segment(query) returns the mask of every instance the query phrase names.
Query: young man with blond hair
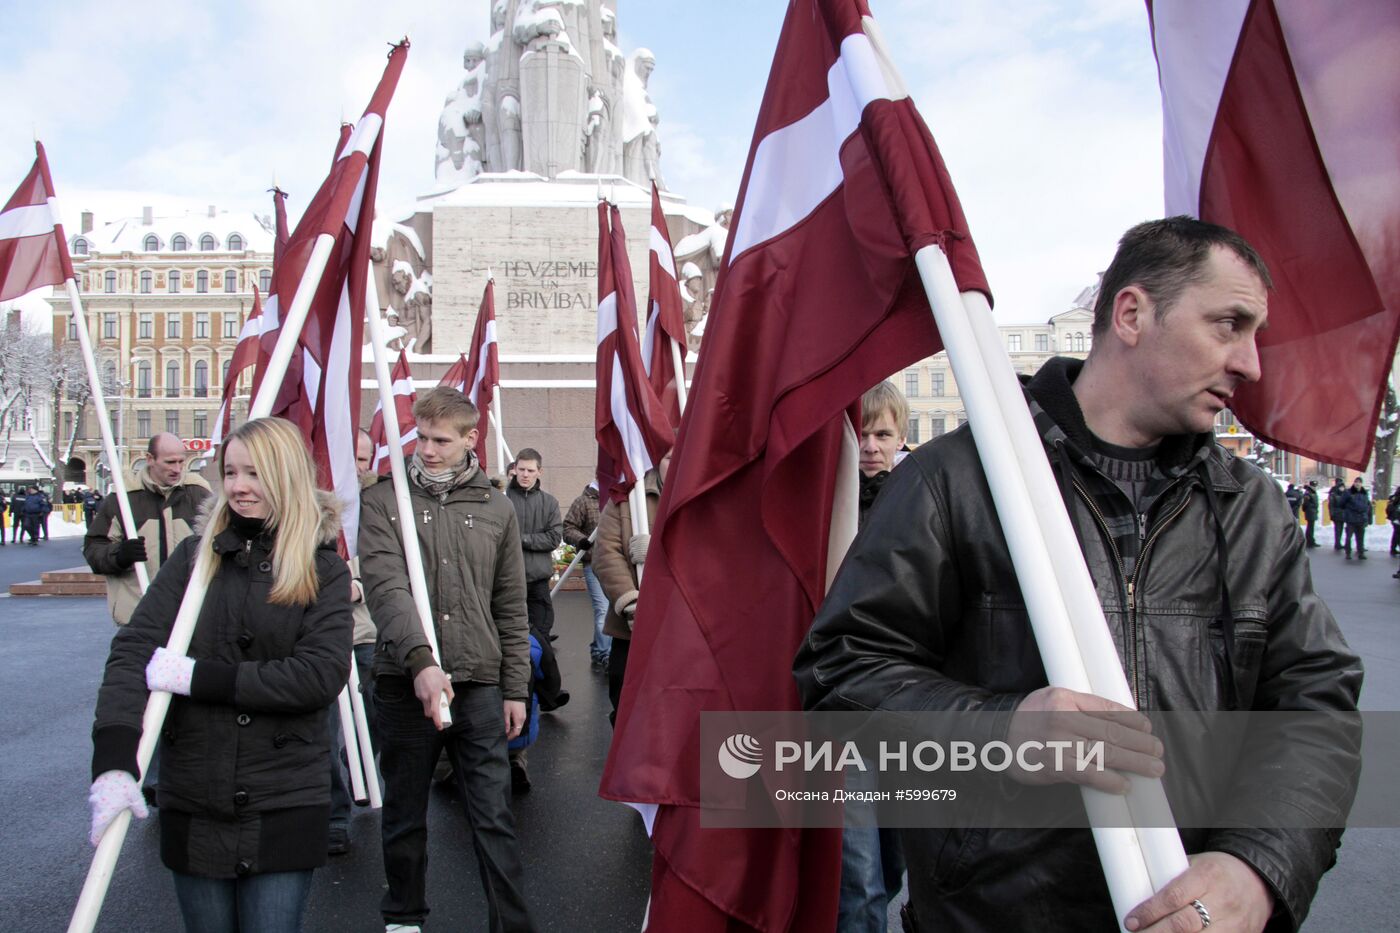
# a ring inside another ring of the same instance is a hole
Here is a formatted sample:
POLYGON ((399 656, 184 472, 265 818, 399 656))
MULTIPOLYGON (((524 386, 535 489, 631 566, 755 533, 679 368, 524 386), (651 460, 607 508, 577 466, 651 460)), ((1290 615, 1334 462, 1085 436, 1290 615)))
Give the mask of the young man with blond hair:
POLYGON ((519 734, 525 720, 530 664, 525 602, 525 576, 518 524, 513 506, 488 480, 472 452, 477 438, 478 410, 461 392, 442 386, 421 395, 414 406, 418 445, 408 465, 412 521, 420 546, 440 655, 433 657, 411 594, 393 483, 383 481, 367 489, 362 496, 359 553, 366 599, 379 633, 375 662, 375 705, 385 792, 382 819, 383 855, 388 885, 380 908, 388 931, 416 932, 429 913, 426 894, 428 793, 434 768, 444 747, 452 763, 469 823, 489 909, 489 929, 508 931, 534 930, 523 892, 523 872, 509 803, 507 741, 519 734), (440 695, 450 701, 451 725, 444 728, 439 709, 440 695))

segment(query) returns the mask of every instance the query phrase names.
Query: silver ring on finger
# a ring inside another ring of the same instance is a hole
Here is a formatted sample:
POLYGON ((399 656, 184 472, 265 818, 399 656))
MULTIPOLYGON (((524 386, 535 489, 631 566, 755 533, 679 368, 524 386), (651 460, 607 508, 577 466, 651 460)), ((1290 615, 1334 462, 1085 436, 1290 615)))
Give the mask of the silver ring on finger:
POLYGON ((1211 925, 1212 921, 1211 915, 1205 905, 1198 899, 1193 899, 1190 904, 1197 913, 1202 923, 1202 930, 1206 929, 1211 925))

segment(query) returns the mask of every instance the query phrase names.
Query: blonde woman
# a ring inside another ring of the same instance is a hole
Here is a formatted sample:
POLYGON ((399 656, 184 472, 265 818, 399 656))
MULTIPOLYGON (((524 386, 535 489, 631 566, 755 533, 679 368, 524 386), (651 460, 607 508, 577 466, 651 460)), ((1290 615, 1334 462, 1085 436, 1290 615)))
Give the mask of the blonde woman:
POLYGON ((202 933, 281 933, 300 930, 314 867, 325 864, 330 803, 327 710, 348 679, 352 644, 349 572, 334 548, 339 522, 332 498, 315 490, 313 467, 299 431, 282 419, 257 419, 230 433, 217 459, 222 491, 205 518, 202 532, 181 542, 113 642, 95 712, 92 802, 92 842, 123 808, 145 817, 135 761, 142 713, 150 689, 175 693, 162 733, 159 824, 162 861, 174 873, 175 889, 187 930, 202 933), (186 657, 164 649, 199 552, 212 555, 207 595, 186 657))

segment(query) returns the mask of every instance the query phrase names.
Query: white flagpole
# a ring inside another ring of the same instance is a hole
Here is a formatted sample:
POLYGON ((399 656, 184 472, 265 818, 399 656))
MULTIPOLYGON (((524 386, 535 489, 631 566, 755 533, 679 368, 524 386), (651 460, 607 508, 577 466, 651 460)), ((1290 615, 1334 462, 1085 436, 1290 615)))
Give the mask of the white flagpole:
POLYGON ((688 390, 686 384, 686 372, 678 342, 673 339, 667 338, 670 346, 676 382, 676 387, 679 410, 682 416, 687 404, 688 390))
POLYGON ((362 693, 362 682, 358 673, 358 666, 352 657, 349 686, 351 703, 358 735, 360 756, 371 809, 382 809, 382 796, 379 785, 379 780, 362 693))
POLYGON ((491 405, 488 414, 495 433, 498 462, 500 466, 500 473, 505 474, 505 465, 514 460, 514 455, 511 451, 504 437, 501 413, 501 388, 498 383, 495 387, 491 405))
MULTIPOLYGON (((68 278, 65 283, 75 325, 75 329, 86 369, 108 466, 112 476, 124 533, 127 539, 134 540, 139 534, 130 503, 125 481, 126 470, 120 460, 112 430, 104 392, 102 387, 79 293, 74 278, 68 278)), ((144 562, 137 562, 133 567, 142 594, 149 587, 149 576, 144 562)))
MULTIPOLYGON (((433 621, 428 589, 410 496, 396 403, 392 393, 393 384, 388 365, 384 328, 372 268, 368 277, 367 324, 382 408, 382 413, 390 457, 391 472, 411 591, 428 646, 435 660, 441 662, 442 657, 433 621)), ((439 712, 444 729, 451 723, 450 704, 445 693, 439 695, 439 712)))
MULTIPOLYGON (((576 549, 575 556, 552 589, 550 594, 551 600, 555 597, 566 581, 580 563, 585 553, 583 549, 576 549)), ((597 529, 596 525, 593 531, 587 539, 591 542, 596 542, 597 529)))
MULTIPOLYGON (((358 801, 367 799, 362 762, 353 710, 347 684, 338 695, 337 700, 343 742, 345 749, 353 799, 358 801)), ((351 671, 355 669, 355 662, 352 655, 351 662, 351 671)), ((333 762, 333 766, 338 766, 338 762, 333 762)))
MULTIPOLYGON (((1050 683, 1072 690, 1120 699, 1118 691, 1109 689, 1113 673, 1088 631, 1094 621, 1082 591, 1066 594, 1065 580, 1076 577, 1066 566, 1076 557, 1087 580, 1080 549, 1017 384, 1015 402, 1020 414, 1011 410, 1007 379, 1016 380, 997 339, 997 356, 987 357, 988 341, 980 339, 943 251, 935 245, 920 250, 914 257, 962 393, 987 480, 999 505, 997 510, 1028 607, 1033 630, 1050 683), (1041 481, 1028 480, 1025 469, 1046 472, 1041 481), (1052 541, 1045 535, 1068 530, 1070 536, 1052 541), (1063 523, 1045 516, 1057 508, 1063 523), (1005 373, 997 373, 998 355, 1005 373)), ((1171 879, 1159 875, 1173 866, 1188 867, 1179 836, 1133 829, 1129 800, 1084 787, 1083 796, 1119 923, 1127 913, 1171 879)), ((1111 643, 1112 664, 1126 693, 1126 679, 1111 643)), ((1160 781, 1133 778, 1133 786, 1150 783, 1161 789, 1160 781)), ((1098 607, 1091 579, 1089 596, 1098 607)))
MULTIPOLYGON (((323 234, 318 239, 309 258, 294 301, 279 331, 279 337, 259 392, 249 412, 249 420, 267 416, 270 412, 313 298, 335 243, 335 237, 323 234)), ((94 928, 132 817, 129 809, 121 812, 106 829, 99 843, 68 929, 70 933, 90 933, 94 928)), ((171 630, 166 649, 181 656, 186 654, 207 591, 199 584, 209 573, 211 560, 207 549, 200 548, 191 575, 191 585, 186 591, 171 630)), ((148 769, 172 696, 166 691, 153 691, 149 695, 142 722, 142 733, 137 753, 138 766, 143 776, 148 769)), ((69 279, 70 297, 76 290, 75 284, 69 279)), ((80 342, 84 341, 84 329, 79 326, 80 342)))

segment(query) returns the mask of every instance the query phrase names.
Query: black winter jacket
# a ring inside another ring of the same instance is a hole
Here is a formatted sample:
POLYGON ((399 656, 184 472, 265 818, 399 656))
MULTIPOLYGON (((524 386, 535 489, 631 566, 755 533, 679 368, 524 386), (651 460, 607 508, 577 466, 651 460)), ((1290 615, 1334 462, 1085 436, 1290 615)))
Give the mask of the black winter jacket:
MULTIPOLYGON (((333 546, 335 519, 329 516, 321 528, 332 537, 315 552, 320 592, 310 607, 274 605, 267 601, 273 582, 270 540, 265 534, 250 542, 228 528, 214 542, 221 563, 211 583, 187 654, 196 659, 191 697, 174 696, 162 732, 159 795, 162 861, 172 870, 215 879, 312 868, 325 863, 330 805, 328 708, 348 680, 353 637, 348 568, 333 546)), ((145 669, 156 647, 165 645, 192 572, 200 535, 184 539, 161 569, 128 623, 115 635, 98 699, 94 733, 93 776, 118 768, 137 775, 136 753, 147 696, 145 669)))
MULTIPOLYGON (((1261 710, 1355 710, 1363 672, 1327 608, 1313 591, 1301 533, 1272 480, 1202 435, 1191 440, 1190 462, 1149 511, 1132 597, 1107 530, 1079 490, 1071 494, 1070 513, 1121 659, 1143 709, 1212 710, 1229 707, 1216 544, 1218 528, 1228 543, 1228 592, 1234 620, 1233 669, 1239 708, 1261 710)), ((807 709, 970 710, 999 713, 1005 730, 1018 703, 1047 682, 996 510, 968 427, 921 446, 891 475, 842 566, 793 667, 807 709)), ((1109 930, 1117 927, 1091 835, 1087 830, 930 829, 900 832, 909 871, 910 905, 918 930, 1109 930)), ((1321 876, 1334 862, 1340 830, 1184 830, 1187 852, 1218 850, 1238 856, 1258 871, 1277 898, 1271 930, 1294 930, 1302 923, 1321 876)), ((1357 747, 1294 751, 1298 758, 1275 770, 1277 786, 1258 787, 1258 798, 1288 807, 1311 794, 1328 797, 1352 792, 1360 755, 1357 747)), ((1062 374, 1056 390, 1052 362, 1030 384, 1030 393, 1084 450, 1088 432, 1062 374)), ((1090 467, 1074 458, 1075 484, 1090 467)))
POLYGON ((552 495, 544 491, 538 479, 529 490, 522 489, 513 478, 507 487, 506 492, 517 514, 527 583, 548 580, 553 574, 552 552, 563 542, 563 524, 558 502, 552 495))

